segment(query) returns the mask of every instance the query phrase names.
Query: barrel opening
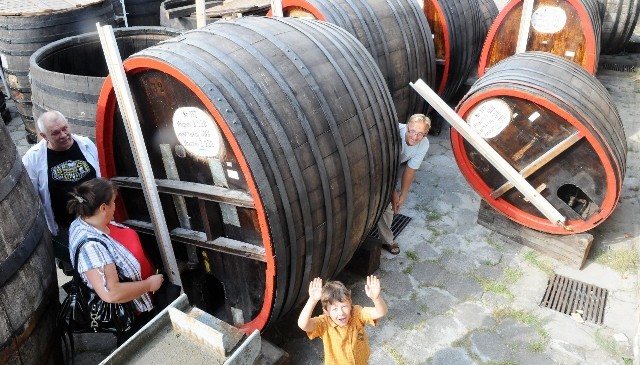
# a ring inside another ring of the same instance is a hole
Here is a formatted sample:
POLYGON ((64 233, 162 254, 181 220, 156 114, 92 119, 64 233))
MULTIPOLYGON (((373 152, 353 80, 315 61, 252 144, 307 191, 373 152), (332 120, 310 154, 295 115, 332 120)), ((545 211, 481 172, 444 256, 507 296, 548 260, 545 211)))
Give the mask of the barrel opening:
POLYGON ((558 188, 557 196, 579 215, 585 220, 589 218, 595 212, 599 211, 599 207, 595 203, 581 188, 573 184, 564 184, 558 188))
MULTIPOLYGON (((57 46, 50 46, 50 51, 41 54, 41 58, 36 61, 41 68, 54 72, 75 75, 93 77, 106 77, 108 73, 108 68, 103 57, 95 57, 96 54, 101 54, 102 50, 97 33, 79 36, 76 40, 68 40, 59 41, 57 46), (89 58, 92 62, 86 62, 89 58)), ((133 27, 126 30, 116 30, 115 35, 121 57, 125 59, 132 55, 179 33, 158 27, 142 27, 137 30, 133 27)))

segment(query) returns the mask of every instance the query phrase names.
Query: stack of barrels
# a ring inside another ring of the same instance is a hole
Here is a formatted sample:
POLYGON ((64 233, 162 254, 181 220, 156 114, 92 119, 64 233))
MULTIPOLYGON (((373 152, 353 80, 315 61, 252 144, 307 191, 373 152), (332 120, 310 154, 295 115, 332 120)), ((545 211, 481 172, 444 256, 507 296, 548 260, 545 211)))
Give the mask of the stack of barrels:
POLYGON ((549 221, 455 130, 450 131, 454 155, 463 174, 473 188, 495 209, 517 223, 542 232, 564 235, 588 231, 604 221, 614 210, 619 198, 626 165, 626 140, 621 120, 610 95, 595 77, 600 53, 621 53, 635 26, 640 9, 637 1, 570 0, 550 3, 540 0, 518 0, 508 2, 497 16, 486 37, 478 65, 478 79, 457 106, 458 114, 515 169, 559 212, 567 219, 564 228, 549 221))
POLYGON ((102 24, 112 24, 114 18, 112 5, 109 1, 97 0, 72 0, 63 2, 51 0, 35 1, 26 1, 11 0, 0 2, 0 58, 2 62, 2 70, 9 89, 9 94, 16 104, 17 109, 23 120, 28 140, 32 143, 37 142, 37 136, 32 108, 31 95, 31 88, 29 78, 29 59, 32 54, 41 47, 51 42, 67 37, 95 30, 95 25, 98 21, 102 24))

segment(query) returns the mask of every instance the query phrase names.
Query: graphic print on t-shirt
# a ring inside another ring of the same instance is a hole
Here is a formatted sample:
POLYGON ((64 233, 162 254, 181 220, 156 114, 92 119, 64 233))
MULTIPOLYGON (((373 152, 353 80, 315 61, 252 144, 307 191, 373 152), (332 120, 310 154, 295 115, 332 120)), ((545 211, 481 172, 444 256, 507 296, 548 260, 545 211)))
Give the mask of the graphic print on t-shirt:
POLYGON ((75 217, 74 215, 68 213, 66 209, 67 203, 70 197, 69 193, 73 190, 74 187, 86 181, 96 177, 96 171, 83 154, 77 142, 74 141, 72 147, 65 151, 55 151, 48 148, 47 152, 48 178, 48 184, 52 208, 56 222, 61 226, 68 227, 75 217))
POLYGON ((60 181, 75 182, 79 181, 90 173, 91 169, 90 165, 87 161, 79 160, 73 161, 69 160, 59 164, 51 168, 51 175, 52 179, 60 181))

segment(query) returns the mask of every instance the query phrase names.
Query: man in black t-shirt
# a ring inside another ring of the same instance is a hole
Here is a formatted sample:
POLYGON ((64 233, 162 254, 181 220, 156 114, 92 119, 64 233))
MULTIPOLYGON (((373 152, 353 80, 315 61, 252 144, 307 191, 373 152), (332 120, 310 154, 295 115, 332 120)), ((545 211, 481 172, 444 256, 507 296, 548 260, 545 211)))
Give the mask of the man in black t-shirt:
POLYGON ((68 241, 68 227, 75 217, 66 212, 66 205, 69 198, 69 194, 75 186, 87 180, 100 176, 97 149, 94 143, 88 138, 72 134, 69 124, 65 117, 58 111, 50 111, 42 114, 38 119, 37 124, 42 140, 27 151, 22 160, 29 176, 41 199, 48 227, 52 234, 56 258, 69 264, 68 241))

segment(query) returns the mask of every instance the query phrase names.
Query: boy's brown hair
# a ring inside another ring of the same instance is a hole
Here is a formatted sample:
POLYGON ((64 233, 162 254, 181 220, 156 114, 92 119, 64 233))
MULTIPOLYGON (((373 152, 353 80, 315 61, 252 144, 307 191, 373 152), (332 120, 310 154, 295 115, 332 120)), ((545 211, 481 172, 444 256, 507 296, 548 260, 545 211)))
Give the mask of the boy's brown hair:
POLYGON ((327 281, 323 287, 321 295, 321 301, 322 307, 325 311, 329 305, 335 302, 342 302, 347 301, 351 302, 351 291, 344 286, 344 284, 338 281, 327 281))

